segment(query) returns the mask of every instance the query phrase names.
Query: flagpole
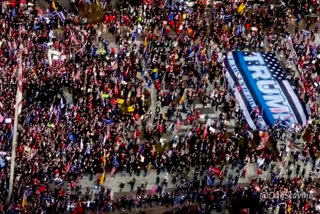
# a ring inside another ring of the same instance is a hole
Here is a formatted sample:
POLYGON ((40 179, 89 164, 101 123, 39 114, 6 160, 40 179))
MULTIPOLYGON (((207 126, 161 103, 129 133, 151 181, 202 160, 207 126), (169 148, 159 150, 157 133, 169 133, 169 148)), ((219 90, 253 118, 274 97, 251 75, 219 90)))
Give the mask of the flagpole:
POLYGON ((103 162, 104 160, 103 167, 103 173, 100 178, 100 183, 99 181, 100 186, 104 186, 106 178, 106 151, 104 148, 103 157, 103 162))
POLYGON ((19 67, 17 71, 17 75, 16 76, 18 81, 17 82, 16 102, 15 107, 14 127, 14 131, 13 136, 11 154, 10 171, 9 186, 8 199, 8 203, 9 205, 12 195, 14 179, 15 159, 16 155, 16 147, 17 139, 18 131, 17 133, 18 127, 18 120, 19 110, 22 99, 22 54, 23 46, 24 45, 20 44, 19 49, 19 67))

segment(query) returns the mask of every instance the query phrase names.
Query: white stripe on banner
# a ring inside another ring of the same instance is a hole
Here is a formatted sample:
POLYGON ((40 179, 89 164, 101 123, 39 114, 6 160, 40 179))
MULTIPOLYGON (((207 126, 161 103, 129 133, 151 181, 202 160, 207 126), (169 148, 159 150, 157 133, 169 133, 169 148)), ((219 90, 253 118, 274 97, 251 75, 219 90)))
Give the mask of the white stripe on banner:
MULTIPOLYGON (((243 113, 251 129, 256 129, 256 126, 253 121, 250 115, 242 97, 237 89, 235 89, 234 93, 236 98, 239 103, 240 107, 243 111, 243 113)), ((228 80, 230 86, 233 87, 235 83, 230 74, 228 70, 227 69, 226 76, 228 80)))
POLYGON ((284 80, 283 83, 292 99, 301 117, 303 124, 301 125, 306 125, 307 120, 306 117, 305 112, 304 114, 303 108, 299 100, 299 99, 296 94, 293 90, 290 84, 287 80, 284 80))
MULTIPOLYGON (((233 57, 232 53, 229 53, 228 56, 228 63, 230 67, 232 72, 233 72, 234 76, 236 76, 237 80, 241 87, 241 91, 243 92, 246 99, 251 108, 251 111, 256 108, 257 105, 256 104, 252 96, 242 75, 237 66, 233 57)), ((231 77, 232 79, 232 76, 231 77)))
MULTIPOLYGON (((290 113, 292 116, 294 121, 291 122, 298 124, 299 123, 294 111, 293 110, 291 105, 290 105, 288 100, 285 95, 278 82, 275 82, 275 85, 276 83, 278 89, 281 89, 280 93, 281 95, 281 96, 285 97, 285 101, 282 103, 286 103, 285 104, 289 109, 291 113, 290 113)), ((275 115, 273 111, 272 114, 272 115, 275 120, 279 119, 280 118, 275 118, 275 115)), ((288 82, 283 80, 282 82, 285 83, 283 82, 288 82)), ((290 87, 292 90, 291 86, 290 87)), ((283 119, 282 117, 281 119, 283 119)))
MULTIPOLYGON (((231 70, 229 72, 233 72, 234 76, 236 76, 238 82, 241 87, 241 92, 243 92, 245 97, 244 99, 241 94, 237 89, 236 91, 239 95, 241 100, 242 106, 240 106, 243 110, 245 109, 248 113, 249 117, 244 114, 248 123, 251 128, 256 130, 256 123, 254 123, 250 114, 256 107, 257 106, 247 86, 245 81, 242 76, 242 75, 237 66, 234 59, 232 52, 228 52, 227 58, 228 64, 231 70), (255 126, 250 126, 249 121, 250 119, 254 125, 255 126), (250 105, 250 112, 247 106, 247 104, 250 105)), ((258 120, 258 121, 260 128, 263 129, 267 127, 266 123, 262 117, 258 120)), ((229 74, 230 76, 232 81, 231 85, 235 85, 233 78, 230 73, 229 74)))

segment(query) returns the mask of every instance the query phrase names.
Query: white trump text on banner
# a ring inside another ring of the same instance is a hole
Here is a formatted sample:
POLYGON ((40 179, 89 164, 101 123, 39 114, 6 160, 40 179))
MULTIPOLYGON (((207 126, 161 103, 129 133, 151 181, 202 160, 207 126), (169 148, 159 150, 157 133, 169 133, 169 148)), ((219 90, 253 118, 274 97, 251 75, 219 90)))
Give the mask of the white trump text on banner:
POLYGON ((267 53, 245 52, 238 51, 228 53, 225 63, 227 70, 227 78, 231 87, 235 88, 234 93, 243 111, 243 113, 251 129, 264 129, 268 126, 272 126, 276 122, 285 126, 289 126, 292 124, 296 124, 305 125, 307 121, 307 115, 305 107, 298 97, 290 83, 285 72, 281 67, 274 53, 267 53))

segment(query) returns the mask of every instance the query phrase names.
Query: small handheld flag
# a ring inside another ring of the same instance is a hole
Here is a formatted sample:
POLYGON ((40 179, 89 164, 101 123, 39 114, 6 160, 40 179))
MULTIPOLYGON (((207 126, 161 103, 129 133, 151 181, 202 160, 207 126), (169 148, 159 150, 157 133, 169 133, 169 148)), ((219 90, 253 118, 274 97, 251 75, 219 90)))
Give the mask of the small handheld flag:
POLYGON ((57 8, 54 0, 52 2, 52 8, 55 10, 57 10, 57 8))

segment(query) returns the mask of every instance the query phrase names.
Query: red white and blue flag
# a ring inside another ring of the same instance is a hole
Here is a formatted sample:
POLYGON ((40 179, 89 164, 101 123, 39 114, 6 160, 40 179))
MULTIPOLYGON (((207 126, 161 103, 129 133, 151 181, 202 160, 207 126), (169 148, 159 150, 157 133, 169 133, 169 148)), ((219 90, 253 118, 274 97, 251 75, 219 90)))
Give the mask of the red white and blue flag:
POLYGON ((290 85, 288 75, 280 65, 275 54, 270 52, 266 53, 246 52, 237 51, 235 52, 229 52, 225 60, 225 64, 227 69, 226 75, 230 86, 232 87, 236 86, 241 88, 241 90, 233 90, 249 126, 252 129, 265 129, 269 126, 273 126, 276 121, 283 121, 288 128, 292 124, 306 125, 308 115, 304 103, 300 100, 294 87, 290 85))

